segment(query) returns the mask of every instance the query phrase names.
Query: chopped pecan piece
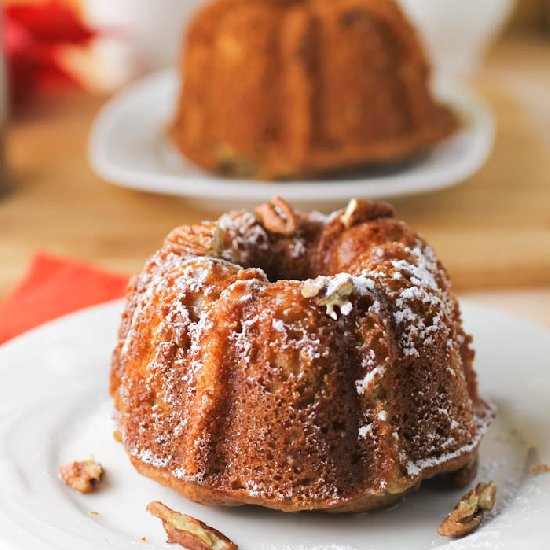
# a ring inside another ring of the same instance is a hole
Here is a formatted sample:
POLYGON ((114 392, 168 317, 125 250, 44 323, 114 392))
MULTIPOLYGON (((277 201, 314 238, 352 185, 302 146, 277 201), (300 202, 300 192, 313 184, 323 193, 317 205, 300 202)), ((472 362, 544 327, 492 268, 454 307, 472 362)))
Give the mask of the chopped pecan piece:
POLYGON ((283 199, 277 196, 273 198, 270 202, 263 204, 256 208, 255 213, 259 219, 264 228, 273 233, 280 234, 286 236, 290 236, 294 234, 298 228, 298 217, 290 205, 283 199))
POLYGON ((550 472, 550 465, 548 464, 543 463, 539 463, 530 467, 530 469, 531 473, 536 474, 546 473, 550 472))
POLYGON ((318 296, 322 289, 324 284, 321 278, 316 279, 310 279, 305 281, 302 286, 301 291, 302 296, 306 298, 312 298, 318 296))
POLYGON ((470 533, 480 525, 485 511, 491 510, 494 506, 496 495, 496 485, 492 481, 488 483, 478 483, 475 489, 471 490, 465 495, 442 523, 439 528, 439 534, 443 536, 454 537, 461 537, 470 533))
POLYGON ((66 485, 71 487, 80 492, 85 494, 90 493, 96 490, 103 475, 103 467, 92 458, 82 461, 77 461, 61 466, 60 471, 60 476, 66 485))
POLYGON ((364 222, 381 218, 393 217, 395 213, 391 205, 383 202, 369 201, 368 200, 360 201, 354 198, 350 200, 345 210, 340 219, 345 228, 347 229, 358 223, 364 222))
POLYGON ((352 277, 350 275, 342 274, 334 277, 327 277, 321 276, 314 279, 304 281, 301 290, 302 296, 306 298, 314 298, 317 305, 326 307, 327 314, 334 319, 338 319, 334 308, 339 307, 341 312, 346 316, 351 309, 351 303, 348 299, 354 288, 352 277))
POLYGON ((146 509, 149 513, 162 520, 163 526, 167 534, 169 543, 176 543, 190 550, 237 550, 239 547, 228 538, 217 530, 190 516, 179 513, 172 510, 160 502, 154 501, 149 504, 146 509))

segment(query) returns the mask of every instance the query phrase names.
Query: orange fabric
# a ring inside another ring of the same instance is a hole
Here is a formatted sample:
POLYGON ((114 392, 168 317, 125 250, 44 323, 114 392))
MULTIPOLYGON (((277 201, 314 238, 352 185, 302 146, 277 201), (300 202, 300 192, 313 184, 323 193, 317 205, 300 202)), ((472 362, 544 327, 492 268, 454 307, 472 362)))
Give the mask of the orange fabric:
POLYGON ((120 298, 124 295, 128 280, 128 275, 110 273, 94 266, 69 259, 61 258, 45 253, 37 253, 32 260, 26 274, 13 292, 0 306, 0 344, 47 321, 83 308, 120 298))

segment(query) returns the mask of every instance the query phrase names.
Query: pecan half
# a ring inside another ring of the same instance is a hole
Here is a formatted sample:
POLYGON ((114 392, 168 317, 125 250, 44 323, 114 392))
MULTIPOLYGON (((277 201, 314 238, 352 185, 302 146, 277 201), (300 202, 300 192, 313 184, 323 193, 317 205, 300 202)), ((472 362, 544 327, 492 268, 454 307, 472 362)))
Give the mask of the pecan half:
POLYGON ((60 469, 60 476, 65 484, 84 494, 90 493, 96 490, 103 475, 103 467, 92 458, 82 461, 76 461, 69 464, 62 465, 60 469))
POLYGON ((178 544, 190 550, 237 550, 239 547, 219 531, 192 517, 172 510, 162 503, 157 501, 153 501, 147 506, 146 510, 152 515, 162 520, 163 526, 168 538, 166 542, 178 544))
POLYGON ((280 197, 276 196, 270 202, 262 204, 255 209, 255 213, 264 228, 273 233, 280 234, 286 236, 290 236, 294 234, 298 228, 298 217, 292 208, 285 200, 280 197))
POLYGON ((466 535, 478 528, 481 523, 485 511, 490 510, 494 507, 496 496, 496 485, 492 481, 488 483, 478 483, 475 489, 471 490, 460 500, 458 504, 449 514, 439 527, 439 534, 443 536, 454 537, 461 537, 466 535))
POLYGON ((345 228, 347 229, 359 223, 382 218, 393 217, 395 213, 392 206, 387 203, 367 200, 361 201, 354 198, 350 200, 350 201, 340 219, 345 228))
POLYGON ((193 224, 189 226, 183 226, 173 229, 166 238, 164 244, 164 248, 168 251, 173 252, 179 255, 206 255, 215 256, 219 252, 220 244, 220 237, 223 237, 217 223, 213 222, 204 222, 200 224, 193 224))

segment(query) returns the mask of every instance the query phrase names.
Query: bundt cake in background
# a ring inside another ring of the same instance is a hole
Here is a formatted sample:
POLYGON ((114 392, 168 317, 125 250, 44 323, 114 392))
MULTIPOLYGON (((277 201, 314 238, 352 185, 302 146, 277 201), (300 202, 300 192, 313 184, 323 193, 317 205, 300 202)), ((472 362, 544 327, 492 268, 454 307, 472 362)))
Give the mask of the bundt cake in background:
POLYGON ((393 214, 391 207, 383 203, 351 201, 347 208, 328 217, 296 212, 280 198, 258 208, 255 213, 240 211, 223 215, 217 222, 178 227, 168 236, 162 248, 148 261, 142 273, 131 281, 112 364, 111 381, 120 438, 136 470, 200 503, 222 505, 256 504, 287 511, 318 509, 339 512, 365 510, 395 503, 424 479, 443 472, 473 472, 480 440, 491 417, 491 409, 478 395, 469 336, 463 332, 458 304, 450 288, 448 276, 429 246, 393 214))
POLYGON ((369 164, 403 160, 448 137, 458 127, 455 116, 432 98, 429 87, 430 70, 416 32, 393 0, 215 0, 197 13, 188 30, 182 62, 183 83, 175 117, 169 130, 173 142, 188 158, 205 169, 236 177, 267 179, 305 177, 330 171, 363 167, 369 164))

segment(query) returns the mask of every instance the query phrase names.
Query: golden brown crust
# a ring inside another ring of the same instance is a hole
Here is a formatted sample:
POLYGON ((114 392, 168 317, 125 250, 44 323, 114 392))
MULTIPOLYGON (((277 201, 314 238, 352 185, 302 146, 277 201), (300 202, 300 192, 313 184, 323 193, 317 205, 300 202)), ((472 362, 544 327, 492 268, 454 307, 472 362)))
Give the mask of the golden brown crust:
POLYGON ((323 172, 361 167, 372 164, 403 160, 446 138, 457 129, 457 119, 449 110, 434 101, 429 90, 429 66, 416 33, 394 1, 364 0, 215 0, 199 11, 189 28, 182 60, 182 72, 185 76, 175 118, 169 132, 177 147, 192 160, 207 169, 232 176, 268 179, 308 176, 323 172))
POLYGON ((460 488, 465 487, 474 481, 478 471, 479 463, 479 457, 477 453, 474 453, 471 457, 467 464, 460 469, 455 471, 451 473, 450 479, 452 487, 460 488))
POLYGON ((223 215, 217 222, 175 229, 132 285, 113 358, 112 391, 124 445, 138 471, 198 502, 223 505, 256 504, 288 511, 320 509, 330 511, 356 511, 393 504, 427 477, 472 466, 491 411, 478 394, 469 343, 462 329, 459 310, 446 273, 428 245, 393 215, 387 205, 361 201, 326 218, 294 212, 297 226, 292 235, 282 234, 248 211, 223 215), (218 258, 210 255, 216 227, 223 231, 218 258))
MULTIPOLYGON (((418 489, 420 480, 404 480, 401 485, 393 484, 392 492, 374 493, 367 492, 354 495, 345 500, 334 503, 329 502, 324 499, 313 499, 306 501, 295 499, 290 499, 275 501, 268 497, 261 497, 251 496, 246 490, 237 491, 221 488, 207 487, 195 482, 187 482, 176 479, 170 471, 147 464, 130 456, 130 460, 139 473, 173 490, 192 501, 205 505, 214 506, 226 506, 230 507, 248 505, 255 505, 287 512, 314 511, 320 511, 330 513, 353 513, 390 507, 398 503, 406 497, 410 492, 418 489)), ((433 467, 423 477, 428 479, 436 475, 459 470, 477 457, 477 448, 470 453, 456 458, 444 464, 433 467)))

